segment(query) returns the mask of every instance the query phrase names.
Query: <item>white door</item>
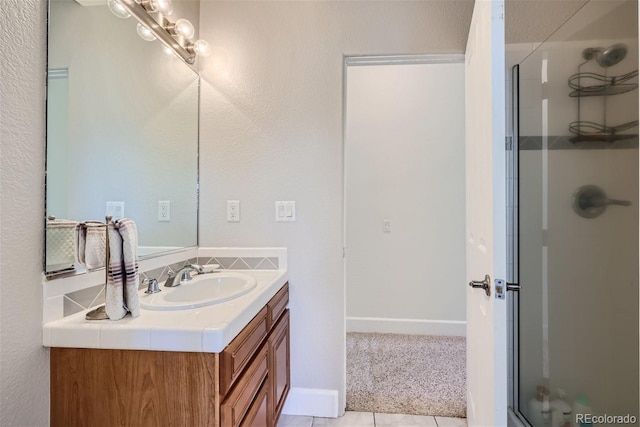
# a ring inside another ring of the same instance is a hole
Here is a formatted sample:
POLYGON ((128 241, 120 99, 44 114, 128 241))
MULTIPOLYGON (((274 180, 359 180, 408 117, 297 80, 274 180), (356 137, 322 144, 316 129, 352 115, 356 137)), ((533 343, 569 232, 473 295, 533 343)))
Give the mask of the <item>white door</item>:
POLYGON ((466 213, 466 233, 467 281, 482 281, 488 274, 490 278, 490 297, 483 289, 467 287, 467 414, 469 426, 502 426, 507 424, 507 366, 506 301, 495 298, 494 279, 506 279, 506 261, 505 134, 505 75, 504 52, 504 1, 476 0, 465 56, 466 66, 466 213))

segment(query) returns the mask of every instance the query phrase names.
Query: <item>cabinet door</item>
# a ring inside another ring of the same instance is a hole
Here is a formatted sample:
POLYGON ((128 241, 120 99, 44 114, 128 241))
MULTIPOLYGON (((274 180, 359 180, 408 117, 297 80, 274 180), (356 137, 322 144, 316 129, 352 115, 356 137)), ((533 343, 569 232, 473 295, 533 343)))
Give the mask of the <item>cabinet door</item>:
POLYGON ((276 426, 284 404, 287 395, 290 388, 290 345, 289 322, 289 310, 287 309, 282 316, 273 330, 269 338, 269 379, 271 387, 269 400, 270 410, 272 417, 272 427, 276 426))

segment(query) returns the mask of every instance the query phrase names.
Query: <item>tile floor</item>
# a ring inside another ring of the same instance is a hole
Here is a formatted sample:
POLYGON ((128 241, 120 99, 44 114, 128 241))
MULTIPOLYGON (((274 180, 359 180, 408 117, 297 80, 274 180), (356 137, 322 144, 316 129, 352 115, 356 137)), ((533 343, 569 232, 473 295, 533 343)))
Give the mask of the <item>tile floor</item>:
POLYGON ((278 427, 467 427, 466 419, 462 418, 456 418, 425 416, 397 414, 391 414, 364 412, 357 412, 347 411, 343 417, 334 419, 303 416, 281 415, 280 419, 278 423, 278 427))

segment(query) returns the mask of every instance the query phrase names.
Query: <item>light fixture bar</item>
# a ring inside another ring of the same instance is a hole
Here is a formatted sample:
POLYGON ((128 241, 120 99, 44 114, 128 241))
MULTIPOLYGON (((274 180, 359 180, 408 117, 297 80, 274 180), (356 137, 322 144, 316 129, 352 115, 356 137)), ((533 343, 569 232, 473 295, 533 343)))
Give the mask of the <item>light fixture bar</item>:
POLYGON ((129 12, 133 16, 143 25, 147 27, 156 37, 160 41, 166 46, 171 49, 186 62, 189 64, 194 64, 196 55, 194 52, 190 52, 179 44, 177 40, 172 37, 167 30, 160 25, 145 9, 145 8, 134 0, 118 0, 129 12))

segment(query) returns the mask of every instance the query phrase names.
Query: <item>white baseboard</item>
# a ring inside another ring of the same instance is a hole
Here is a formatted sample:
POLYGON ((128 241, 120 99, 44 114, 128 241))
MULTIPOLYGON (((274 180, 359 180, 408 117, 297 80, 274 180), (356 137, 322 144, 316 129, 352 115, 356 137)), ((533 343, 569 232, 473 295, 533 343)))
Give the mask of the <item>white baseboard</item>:
POLYGON ((440 320, 404 319, 376 318, 354 317, 346 317, 346 328, 347 332, 369 332, 427 335, 466 336, 466 321, 440 320))
POLYGON ((338 391, 327 389, 313 389, 292 387, 289 392, 282 413, 289 415, 298 415, 319 417, 334 418, 338 417, 340 412, 338 405, 338 391))

